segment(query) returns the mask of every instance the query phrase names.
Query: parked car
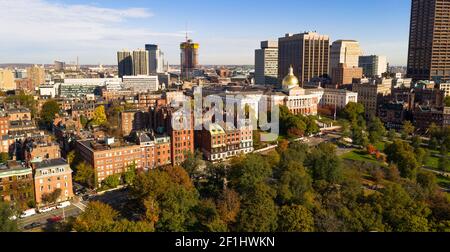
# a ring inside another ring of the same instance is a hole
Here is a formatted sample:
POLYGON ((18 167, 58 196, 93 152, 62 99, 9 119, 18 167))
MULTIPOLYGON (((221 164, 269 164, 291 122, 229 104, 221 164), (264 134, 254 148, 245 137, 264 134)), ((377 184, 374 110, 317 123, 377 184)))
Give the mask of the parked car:
POLYGON ((67 207, 71 205, 72 204, 68 201, 64 201, 66 202, 62 202, 57 205, 58 210, 59 209, 67 207))
POLYGON ((44 207, 40 209, 39 210, 40 213, 46 213, 54 210, 57 208, 54 206, 50 207, 44 207))
POLYGON ((8 219, 11 220, 17 220, 17 216, 15 215, 10 216, 8 219))
POLYGON ((32 216, 36 214, 36 209, 27 209, 29 210, 25 210, 20 216, 20 218, 24 218, 32 216))
POLYGON ((56 216, 49 218, 47 221, 51 223, 55 223, 60 222, 63 218, 60 216, 56 216))
POLYGON ((25 227, 23 228, 27 230, 36 228, 42 226, 43 224, 38 222, 34 222, 30 224, 25 226, 25 227))

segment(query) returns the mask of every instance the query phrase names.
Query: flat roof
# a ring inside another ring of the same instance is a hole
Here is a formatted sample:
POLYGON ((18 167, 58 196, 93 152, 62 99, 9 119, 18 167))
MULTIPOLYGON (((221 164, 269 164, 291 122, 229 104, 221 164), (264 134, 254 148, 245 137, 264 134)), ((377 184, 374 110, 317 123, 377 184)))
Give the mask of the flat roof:
POLYGON ((68 162, 64 159, 60 158, 58 159, 44 160, 44 161, 37 163, 36 164, 36 168, 39 169, 53 167, 55 166, 68 165, 68 162))

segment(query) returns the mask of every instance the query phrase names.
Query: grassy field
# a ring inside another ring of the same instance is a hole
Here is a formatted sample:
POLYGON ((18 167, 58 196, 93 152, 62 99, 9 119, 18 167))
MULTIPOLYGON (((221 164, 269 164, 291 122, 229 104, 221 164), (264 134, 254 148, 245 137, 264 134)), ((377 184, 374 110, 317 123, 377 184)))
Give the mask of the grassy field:
POLYGON ((426 166, 432 169, 437 169, 438 167, 439 159, 436 157, 429 157, 426 163, 425 162, 425 166, 426 166))
POLYGON ((437 177, 437 183, 442 187, 446 188, 450 188, 450 178, 439 175, 437 177))
POLYGON ((385 143, 387 142, 380 142, 374 146, 381 152, 383 152, 385 149, 387 144, 385 143))
POLYGON ((379 164, 379 161, 371 155, 368 154, 364 151, 359 150, 355 150, 347 153, 341 156, 342 160, 343 159, 354 161, 360 161, 374 163, 379 164))

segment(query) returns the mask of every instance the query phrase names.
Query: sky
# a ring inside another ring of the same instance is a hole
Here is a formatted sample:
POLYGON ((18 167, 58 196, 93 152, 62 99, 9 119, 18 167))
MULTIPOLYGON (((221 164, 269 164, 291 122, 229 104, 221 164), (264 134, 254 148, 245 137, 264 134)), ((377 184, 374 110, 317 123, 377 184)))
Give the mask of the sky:
POLYGON ((200 64, 228 65, 233 64, 254 64, 254 50, 259 48, 261 40, 275 40, 287 33, 300 33, 306 31, 315 31, 321 34, 329 35, 332 41, 340 39, 353 39, 359 41, 365 54, 386 55, 391 65, 405 65, 407 59, 410 7, 410 0, 132 0, 99 0, 93 1, 79 0, 0 0, 0 63, 51 63, 55 60, 61 60, 67 63, 75 62, 78 55, 81 64, 117 64, 117 50, 143 48, 146 43, 159 44, 170 64, 179 64, 180 59, 179 45, 185 38, 185 31, 189 30, 189 37, 200 44, 199 58, 200 64))

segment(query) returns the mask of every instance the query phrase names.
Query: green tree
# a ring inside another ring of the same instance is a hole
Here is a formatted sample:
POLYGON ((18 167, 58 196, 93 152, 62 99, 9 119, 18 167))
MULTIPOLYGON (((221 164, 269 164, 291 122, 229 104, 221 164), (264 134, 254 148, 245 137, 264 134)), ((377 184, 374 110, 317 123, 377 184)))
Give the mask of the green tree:
POLYGON ((73 151, 71 151, 68 153, 67 154, 66 158, 69 165, 72 167, 73 164, 76 159, 76 153, 74 149, 73 151))
POLYGON ((353 144, 361 146, 367 146, 369 142, 369 140, 367 134, 363 129, 362 127, 355 125, 352 128, 352 136, 353 144))
POLYGON ((400 173, 402 177, 407 178, 414 179, 417 173, 418 168, 420 167, 420 163, 417 161, 416 156, 413 149, 407 142, 399 140, 395 140, 394 142, 386 147, 385 152, 387 156, 388 161, 396 164, 400 173))
POLYGON ((397 184, 386 185, 381 194, 376 194, 372 195, 372 199, 376 207, 381 207, 384 222, 387 226, 387 228, 395 232, 426 232, 430 231, 430 226, 427 218, 431 212, 424 202, 417 200, 415 201, 401 185, 397 184))
POLYGON ((426 149, 419 147, 414 149, 415 157, 418 163, 422 165, 425 165, 427 162, 430 156, 430 151, 427 149, 426 149))
POLYGON ((132 222, 125 219, 121 219, 118 212, 108 205, 100 202, 95 201, 93 202, 89 202, 84 212, 76 218, 73 224, 73 229, 78 232, 151 232, 155 230, 152 223, 145 221, 132 222))
POLYGON ((133 184, 134 181, 136 177, 136 163, 134 163, 128 166, 128 170, 124 173, 124 180, 125 184, 129 185, 133 184))
POLYGON ((313 148, 308 156, 306 161, 306 165, 309 169, 311 175, 314 180, 325 180, 332 183, 336 183, 340 181, 342 175, 341 170, 342 165, 341 160, 336 154, 336 148, 333 144, 329 143, 320 143, 317 147, 313 148))
POLYGON ((436 176, 433 173, 429 172, 419 172, 417 176, 417 182, 425 192, 429 194, 432 193, 438 188, 436 176))
POLYGON ((240 199, 239 195, 236 191, 229 189, 225 189, 222 193, 217 202, 217 207, 218 213, 223 221, 228 224, 232 224, 236 222, 236 219, 240 211, 240 199))
POLYGON ((250 188, 252 188, 257 184, 264 181, 269 178, 272 174, 272 170, 270 166, 260 155, 254 154, 249 154, 240 162, 232 166, 230 172, 230 181, 233 187, 237 189, 237 190, 241 194, 245 192, 250 188))
POLYGON ((308 194, 312 189, 312 181, 310 176, 306 171, 301 163, 290 163, 287 168, 283 173, 279 181, 278 188, 278 196, 282 204, 305 204, 308 200, 308 194))
POLYGON ((278 231, 283 232, 314 232, 314 219, 312 213, 306 208, 300 205, 293 205, 291 206, 285 206, 281 207, 279 214, 278 221, 278 231))
POLYGON ((54 100, 49 100, 43 104, 40 115, 40 120, 41 124, 46 126, 49 127, 53 122, 57 114, 59 113, 60 109, 59 104, 54 100))
POLYGON ((112 189, 117 188, 120 184, 120 175, 116 174, 108 176, 105 180, 102 181, 102 187, 106 189, 112 189))
POLYGON ((7 152, 3 152, 1 153, 0 154, 0 164, 5 163, 9 160, 9 154, 7 152))
POLYGON ((445 172, 450 172, 450 161, 449 157, 445 155, 441 155, 438 160, 438 170, 445 172))
POLYGON ((198 194, 195 188, 193 187, 188 175, 181 167, 176 169, 156 170, 152 170, 147 173, 139 173, 134 182, 130 187, 130 196, 143 205, 146 201, 150 207, 151 218, 159 220, 154 224, 157 231, 181 232, 188 231, 190 227, 194 224, 193 211, 198 202, 198 194))
POLYGON ((241 205, 241 210, 238 217, 237 226, 237 231, 244 232, 272 232, 277 230, 277 207, 274 201, 275 193, 269 186, 262 182, 253 186, 243 197, 241 205))
POLYGON ((220 217, 215 204, 213 200, 209 199, 205 199, 200 201, 198 205, 194 207, 195 216, 197 220, 196 221, 194 229, 195 231, 206 232, 226 232, 228 229, 226 224, 220 217))
POLYGON ((79 183, 81 183, 87 185, 91 188, 95 186, 95 177, 94 170, 91 165, 87 164, 84 160, 76 166, 74 180, 79 183))
POLYGON ((416 149, 421 147, 422 141, 421 137, 419 136, 413 136, 411 139, 411 145, 416 149))
POLYGON ((437 150, 439 143, 439 142, 435 137, 431 137, 428 144, 429 148, 433 150, 437 150))
POLYGON ((361 119, 359 118, 364 118, 364 116, 365 110, 363 105, 359 103, 349 102, 346 106, 342 111, 342 113, 343 117, 353 123, 354 123, 361 119))
POLYGON ((222 164, 216 164, 208 163, 207 166, 205 179, 206 177, 206 182, 202 183, 203 187, 201 189, 202 195, 209 197, 215 198, 219 196, 224 189, 225 188, 226 174, 226 169, 224 165, 222 164))
POLYGON ((94 201, 95 202, 89 202, 85 210, 82 214, 78 216, 74 224, 74 230, 81 232, 112 232, 115 222, 118 218, 119 215, 117 211, 111 208, 109 205, 94 201))
POLYGON ((414 133, 415 129, 415 128, 411 122, 409 121, 405 121, 403 125, 402 132, 402 138, 405 139, 407 138, 414 133))
POLYGON ((96 107, 94 111, 93 118, 93 123, 96 125, 102 126, 106 124, 107 122, 107 118, 105 110, 105 108, 102 104, 101 106, 96 107))
POLYGON ((388 131, 388 136, 387 136, 390 141, 394 141, 397 137, 397 132, 393 129, 392 129, 388 131))
POLYGON ((450 107, 450 96, 446 96, 444 100, 444 103, 446 107, 450 107))
POLYGON ((381 121, 378 117, 371 117, 371 118, 368 125, 369 137, 369 139, 372 144, 376 144, 383 140, 383 138, 386 134, 386 130, 383 123, 381 121))
POLYGON ((43 193, 41 197, 42 197, 42 202, 44 202, 46 204, 53 204, 57 202, 59 197, 61 196, 62 190, 59 188, 56 189, 50 193, 43 193))
POLYGON ((191 178, 192 178, 199 175, 200 174, 200 170, 199 169, 202 162, 202 153, 198 150, 196 150, 195 153, 189 152, 186 155, 186 159, 182 162, 181 166, 187 171, 191 178))
POLYGON ((18 232, 17 221, 15 220, 9 219, 14 215, 9 205, 5 202, 0 201, 0 232, 18 232))
POLYGON ((86 128, 89 122, 89 119, 87 118, 83 115, 81 115, 80 118, 80 122, 83 128, 86 128))

